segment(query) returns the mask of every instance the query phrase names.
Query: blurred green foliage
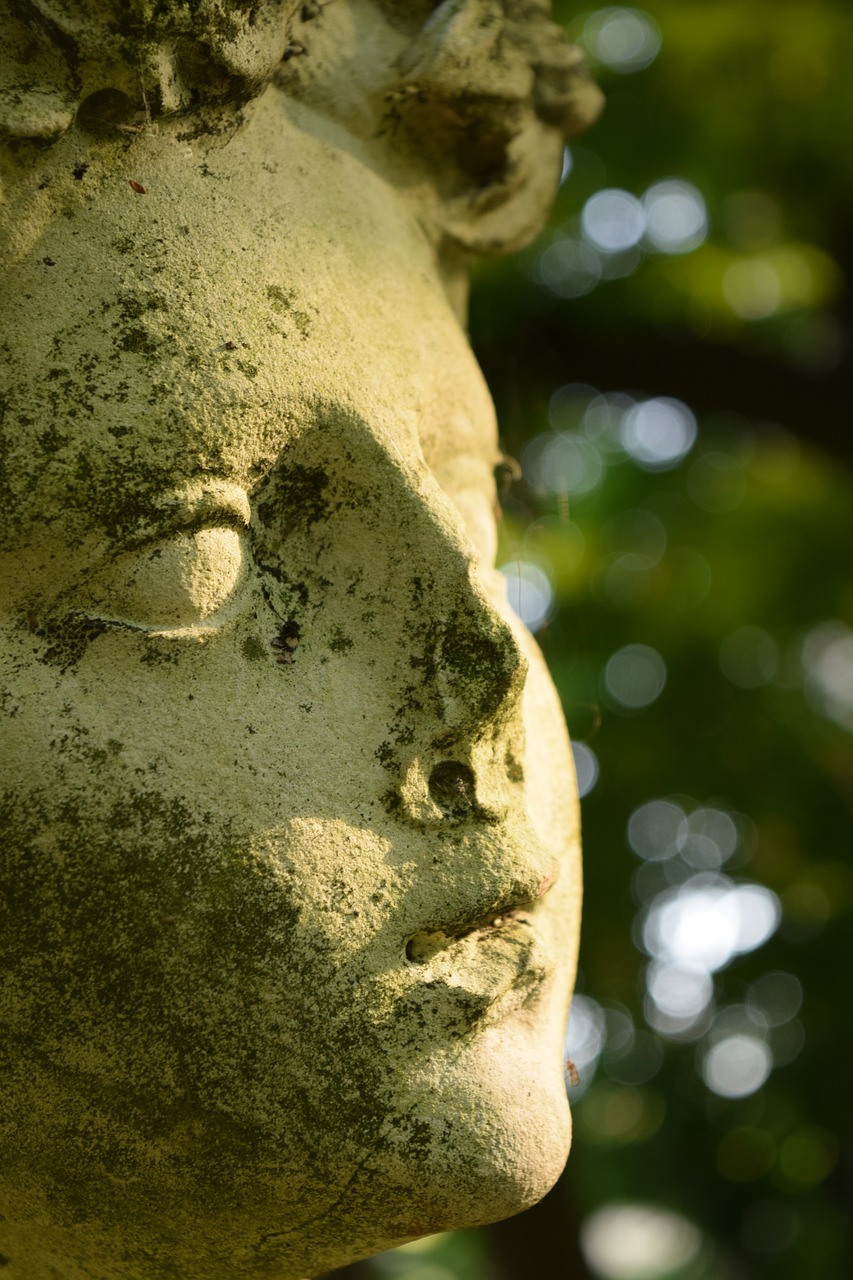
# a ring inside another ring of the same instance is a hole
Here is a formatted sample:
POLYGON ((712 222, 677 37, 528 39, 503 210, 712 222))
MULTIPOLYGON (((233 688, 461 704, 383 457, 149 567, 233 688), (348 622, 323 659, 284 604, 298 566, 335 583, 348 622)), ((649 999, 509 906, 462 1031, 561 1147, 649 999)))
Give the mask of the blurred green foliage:
MULTIPOLYGON (((647 0, 642 9, 590 8, 560 0, 558 15, 586 50, 609 101, 603 118, 573 151, 548 230, 516 259, 482 265, 472 299, 471 338, 495 393, 505 452, 522 465, 505 469, 501 562, 517 598, 530 565, 547 615, 537 633, 560 691, 589 792, 583 799, 586 897, 579 986, 583 1060, 573 1155, 547 1211, 563 1233, 565 1260, 545 1258, 530 1214, 528 1276, 589 1275, 635 1280, 838 1280, 853 1267, 849 1220, 853 1178, 849 929, 853 923, 853 575, 851 569, 853 397, 846 359, 853 262, 847 229, 853 213, 853 8, 843 0, 647 0), (737 887, 754 886, 753 939, 702 963, 701 930, 708 956, 737 887), (697 216, 680 243, 651 240, 651 189, 674 180, 689 199, 668 214, 697 216), (628 197, 615 221, 597 229, 588 201, 613 189, 628 197), (668 936, 661 911, 690 893, 707 914, 683 915, 683 934, 668 936), (637 832, 638 814, 683 815, 674 839, 637 832), (613 229, 634 242, 610 254, 595 240, 613 229), (686 989, 653 986, 680 966, 690 976, 686 989), (619 1205, 636 1207, 640 1218, 596 1216, 619 1205), (736 829, 736 848, 701 836, 736 829)), ((494 1234, 461 1232, 362 1264, 362 1273, 422 1280, 495 1280, 519 1274, 494 1234)))
MULTIPOLYGON (((508 554, 541 557, 541 511, 546 510, 547 546, 561 590, 553 619, 539 634, 576 736, 591 743, 601 774, 584 802, 586 897, 580 990, 636 1027, 635 1053, 604 1054, 576 1107, 577 1139, 566 1182, 583 1215, 617 1199, 670 1206, 701 1227, 711 1250, 685 1275, 841 1278, 848 1239, 849 1171, 839 1161, 842 1125, 850 1123, 846 1087, 850 1061, 848 928, 853 900, 850 836, 852 719, 843 727, 826 714, 804 662, 804 640, 829 619, 853 621, 849 542, 853 487, 848 475, 783 432, 757 432, 732 419, 701 422, 698 442, 683 463, 665 472, 647 472, 625 457, 616 458, 598 487, 572 503, 572 522, 583 538, 567 537, 570 569, 559 571, 559 495, 544 501, 525 494, 533 519, 524 527, 518 498, 508 554), (653 903, 693 872, 676 857, 643 864, 625 840, 629 816, 646 801, 672 798, 688 813, 698 804, 735 811, 742 841, 722 871, 735 882, 767 885, 778 897, 784 914, 773 938, 716 973, 714 1005, 682 1034, 659 1036, 665 1053, 646 1065, 640 1027, 648 1033, 647 956, 636 931, 653 903), (757 979, 778 972, 796 976, 804 990, 802 1010, 768 1039, 777 1064, 762 1087, 742 1098, 721 1098, 701 1079, 701 1062, 725 1013, 742 1010, 757 979), (666 687, 648 707, 633 710, 609 696, 604 673, 611 654, 635 642, 650 646, 664 658, 666 687), (663 525, 667 543, 656 561, 647 549, 663 525), (812 1163, 791 1153, 811 1141, 818 1153, 812 1163), (725 644, 732 636, 747 640, 740 648, 725 644)), ((853 691, 853 645, 844 645, 845 678, 853 691)))

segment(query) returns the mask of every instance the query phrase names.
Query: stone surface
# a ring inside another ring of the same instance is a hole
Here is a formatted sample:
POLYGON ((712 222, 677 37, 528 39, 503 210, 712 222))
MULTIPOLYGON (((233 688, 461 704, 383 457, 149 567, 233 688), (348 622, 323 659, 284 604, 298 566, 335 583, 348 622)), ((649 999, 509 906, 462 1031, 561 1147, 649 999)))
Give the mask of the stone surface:
POLYGON ((495 1219, 534 1203, 559 1175, 570 1139, 560 1050, 575 957, 580 898, 576 800, 561 710, 534 641, 512 617, 496 572, 493 469, 499 457, 492 406, 461 326, 466 251, 514 246, 543 219, 559 166, 561 134, 596 104, 537 6, 404 4, 38 3, 12 7, 2 89, 2 425, 0 908, 0 1254, 8 1280, 204 1280, 302 1277, 426 1233, 495 1219))

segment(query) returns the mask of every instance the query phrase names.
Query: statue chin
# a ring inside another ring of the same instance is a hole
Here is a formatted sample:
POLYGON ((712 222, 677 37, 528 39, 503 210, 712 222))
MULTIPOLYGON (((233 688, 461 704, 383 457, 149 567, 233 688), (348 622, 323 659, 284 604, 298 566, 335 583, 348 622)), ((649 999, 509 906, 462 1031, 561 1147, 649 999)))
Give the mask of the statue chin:
POLYGON ((465 254, 471 247, 509 247, 545 216, 566 129, 584 115, 574 54, 535 87, 529 59, 553 37, 539 9, 525 41, 509 41, 496 95, 493 49, 471 63, 471 110, 489 145, 488 182, 452 111, 467 37, 489 5, 473 0, 463 22, 420 19, 360 0, 315 7, 273 3, 254 27, 239 5, 201 5, 196 33, 182 4, 122 31, 106 22, 115 6, 36 3, 9 46, 45 92, 11 94, 0 226, 5 486, 0 510, 0 746, 4 767, 0 861, 0 1264, 9 1280, 297 1279, 431 1232, 490 1222, 533 1205, 560 1175, 571 1138, 561 1055, 581 914, 578 808, 562 709, 535 642, 510 611, 495 563, 495 413, 463 331, 465 254))
MULTIPOLYGON (((207 1280, 219 1274, 297 1280, 435 1232, 486 1224, 521 1212, 544 1196, 561 1173, 568 1152, 570 1127, 561 1072, 546 1084, 533 1068, 520 1088, 505 1072, 529 1069, 530 1048, 516 1053, 503 1035, 493 1047, 501 1062, 489 1061, 490 1047, 478 1052, 480 1063, 458 1062, 458 1079, 444 1077, 441 1092, 396 1103, 386 1114, 387 1139, 363 1155, 359 1166, 329 1170, 336 1183, 323 1191, 305 1168, 259 1170, 256 1152, 219 1126, 219 1142, 198 1140, 205 1121, 197 1121, 191 1140, 178 1128, 165 1140, 144 1143, 156 1156, 141 1179, 138 1159, 125 1157, 124 1171, 105 1178, 93 1148, 92 1112, 60 1088, 47 1093, 42 1109, 53 1111, 61 1101, 66 1107, 66 1134, 52 1130, 54 1166, 49 1170, 30 1167, 25 1181, 9 1179, 0 1202, 5 1216, 3 1239, 10 1275, 42 1278, 61 1272, 69 1280, 82 1280, 98 1268, 120 1280, 170 1275, 207 1280), (192 1146, 209 1164, 187 1164, 187 1147, 192 1146), (74 1120, 90 1147, 86 1152, 69 1131, 74 1120), (11 1270, 16 1257, 27 1264, 11 1270)), ((102 1129, 114 1146, 130 1137, 110 1120, 102 1129)), ((42 1089, 50 1085, 45 1075, 35 1074, 42 1089)))
MULTIPOLYGON (((481 1226, 519 1213, 537 1203, 558 1180, 568 1156, 571 1126, 561 1072, 549 1090, 533 1072, 527 1079, 530 1095, 522 1102, 515 1087, 497 1079, 495 1070, 482 1085, 470 1070, 457 1087, 446 1085, 439 1101, 410 1110, 400 1128, 400 1148, 396 1158, 386 1153, 372 1168, 368 1165, 352 1185, 351 1198, 337 1206, 323 1225, 324 1241, 316 1241, 323 1267, 329 1269, 425 1235, 456 1229, 481 1226), (359 1240, 354 1254, 353 1239, 359 1240)), ((280 1257, 276 1244, 270 1241, 269 1258, 280 1257)), ((501 1058, 506 1057, 506 1043, 500 1045, 501 1058)))

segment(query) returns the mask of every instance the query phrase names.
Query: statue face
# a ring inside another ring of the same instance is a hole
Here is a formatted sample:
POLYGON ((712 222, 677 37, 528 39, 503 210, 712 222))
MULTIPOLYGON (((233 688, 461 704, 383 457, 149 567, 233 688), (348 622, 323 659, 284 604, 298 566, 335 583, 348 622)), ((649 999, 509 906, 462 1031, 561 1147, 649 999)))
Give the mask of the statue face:
POLYGON ((98 1261, 116 1276, 301 1276, 430 1231, 496 1219, 534 1202, 559 1174, 569 1143, 561 1041, 575 954, 579 896, 574 789, 559 705, 533 641, 511 620, 493 563, 495 431, 488 394, 439 282, 432 251, 406 204, 353 154, 313 135, 313 124, 268 94, 246 132, 206 154, 166 137, 121 141, 128 177, 116 180, 116 155, 93 151, 83 180, 68 178, 66 217, 26 224, 31 242, 4 294, 3 342, 8 353, 2 687, 4 973, 0 1004, 5 1043, 20 1046, 4 1081, 7 1183, 0 1208, 16 1226, 3 1250, 51 1265, 98 1261))

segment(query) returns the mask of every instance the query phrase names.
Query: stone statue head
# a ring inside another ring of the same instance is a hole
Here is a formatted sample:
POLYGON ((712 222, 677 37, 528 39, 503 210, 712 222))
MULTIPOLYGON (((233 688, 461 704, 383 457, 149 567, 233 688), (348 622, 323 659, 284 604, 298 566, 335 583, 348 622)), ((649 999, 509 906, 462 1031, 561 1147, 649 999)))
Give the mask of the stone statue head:
POLYGON ((561 1051, 580 913, 576 799, 561 710, 534 641, 510 613, 494 563, 497 438, 491 403, 461 327, 470 251, 511 249, 537 229, 556 183, 564 134, 594 113, 595 96, 539 0, 251 0, 35 0, 9 5, 1 94, 4 286, 0 295, 2 491, 0 881, 0 1252, 9 1280, 299 1278, 433 1231, 491 1221, 533 1204, 559 1176, 570 1140, 561 1051))

